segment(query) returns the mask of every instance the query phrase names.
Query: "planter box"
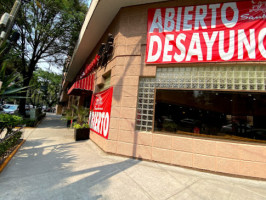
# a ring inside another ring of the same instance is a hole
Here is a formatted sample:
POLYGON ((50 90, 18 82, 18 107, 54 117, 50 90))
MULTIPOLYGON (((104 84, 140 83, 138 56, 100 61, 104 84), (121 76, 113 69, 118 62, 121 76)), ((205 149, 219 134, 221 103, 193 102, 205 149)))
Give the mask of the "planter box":
POLYGON ((89 139, 90 132, 90 128, 83 128, 81 129, 75 129, 75 131, 74 135, 75 141, 84 140, 89 139))

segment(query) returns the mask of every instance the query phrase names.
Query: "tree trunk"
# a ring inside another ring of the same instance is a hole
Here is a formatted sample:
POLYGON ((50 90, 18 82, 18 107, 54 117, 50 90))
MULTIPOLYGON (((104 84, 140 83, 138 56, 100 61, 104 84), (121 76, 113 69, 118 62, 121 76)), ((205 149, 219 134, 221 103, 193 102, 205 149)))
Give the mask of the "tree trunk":
MULTIPOLYGON (((26 102, 27 92, 25 91, 26 92, 22 92, 21 95, 22 98, 20 99, 19 108, 19 112, 22 116, 26 116, 25 108, 26 102)), ((26 80, 24 79, 23 83, 23 87, 29 86, 29 80, 28 82, 26 78, 26 80)))
MULTIPOLYGON (((30 63, 28 72, 24 71, 22 72, 24 81, 23 82, 23 87, 28 87, 30 83, 30 81, 33 75, 33 72, 35 68, 36 63, 32 63, 34 62, 30 63)), ((23 116, 25 117, 26 116, 25 107, 26 103, 27 91, 23 92, 22 91, 21 96, 22 98, 20 99, 19 108, 19 113, 23 116)), ((26 67, 23 68, 26 69, 26 67)))

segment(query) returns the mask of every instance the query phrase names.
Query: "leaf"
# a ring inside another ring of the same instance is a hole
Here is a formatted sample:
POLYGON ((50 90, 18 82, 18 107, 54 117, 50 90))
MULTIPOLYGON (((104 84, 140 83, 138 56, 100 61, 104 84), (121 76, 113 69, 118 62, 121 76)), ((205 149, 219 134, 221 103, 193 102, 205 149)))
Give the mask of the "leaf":
POLYGON ((20 92, 24 92, 25 90, 26 89, 30 87, 20 87, 22 88, 17 88, 8 90, 3 93, 3 95, 12 94, 20 92))

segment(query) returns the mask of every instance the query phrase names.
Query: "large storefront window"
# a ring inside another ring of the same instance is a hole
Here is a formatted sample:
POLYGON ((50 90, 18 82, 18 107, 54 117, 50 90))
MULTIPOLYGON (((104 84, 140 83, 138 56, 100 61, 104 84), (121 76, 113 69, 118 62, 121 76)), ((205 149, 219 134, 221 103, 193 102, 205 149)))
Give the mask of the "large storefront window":
POLYGON ((192 90, 157 90, 156 93, 155 119, 154 126, 154 131, 168 132, 186 134, 202 134, 234 139, 257 139, 266 140, 266 93, 227 92, 192 90))
POLYGON ((260 94, 259 91, 265 91, 266 87, 266 68, 262 65, 243 66, 227 65, 223 65, 215 64, 215 65, 206 67, 206 66, 181 67, 183 66, 164 68, 157 68, 156 78, 140 78, 137 109, 136 130, 145 131, 152 131, 154 120, 153 122, 155 91, 157 89, 185 89, 198 91, 199 90, 231 91, 236 91, 255 93, 260 94))

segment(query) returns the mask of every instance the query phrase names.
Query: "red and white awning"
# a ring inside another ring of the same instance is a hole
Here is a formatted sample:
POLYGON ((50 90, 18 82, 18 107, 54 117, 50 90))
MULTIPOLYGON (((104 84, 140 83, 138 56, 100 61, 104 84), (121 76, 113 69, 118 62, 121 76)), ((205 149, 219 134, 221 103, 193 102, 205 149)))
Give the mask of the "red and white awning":
POLYGON ((68 95, 73 95, 80 96, 84 95, 91 94, 94 88, 94 74, 90 74, 90 75, 82 79, 76 81, 68 91, 68 95))

